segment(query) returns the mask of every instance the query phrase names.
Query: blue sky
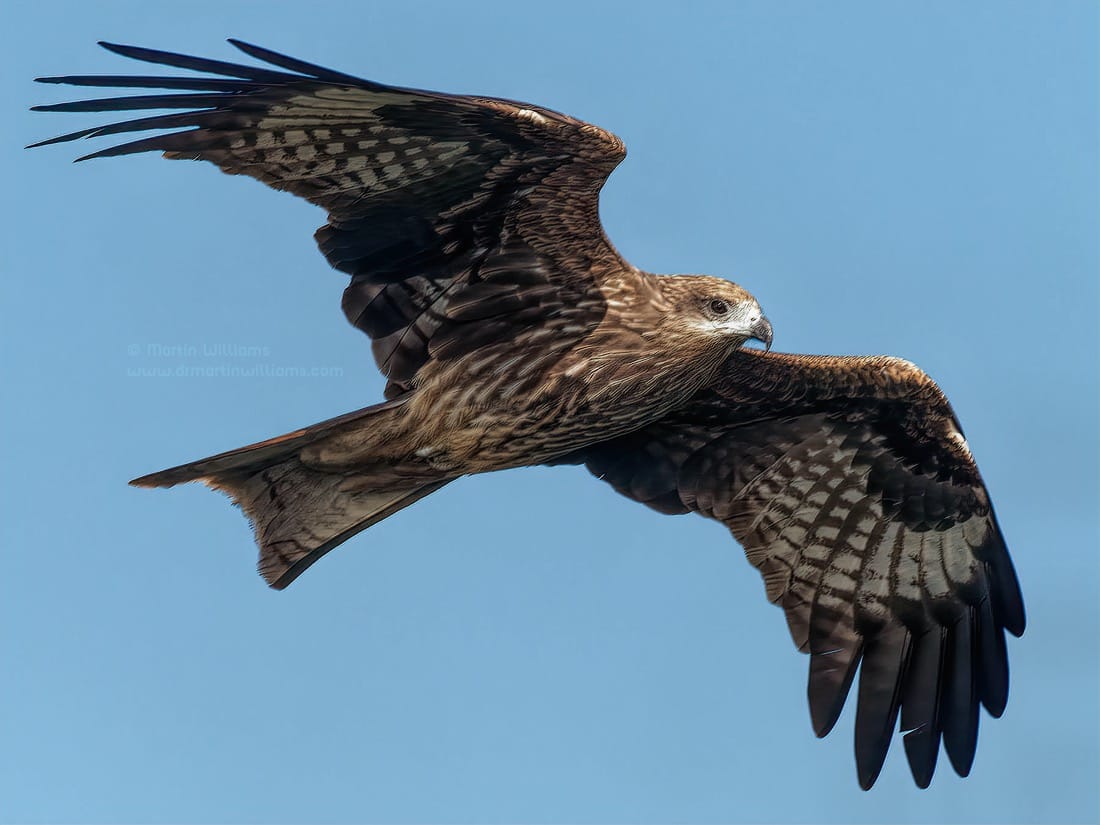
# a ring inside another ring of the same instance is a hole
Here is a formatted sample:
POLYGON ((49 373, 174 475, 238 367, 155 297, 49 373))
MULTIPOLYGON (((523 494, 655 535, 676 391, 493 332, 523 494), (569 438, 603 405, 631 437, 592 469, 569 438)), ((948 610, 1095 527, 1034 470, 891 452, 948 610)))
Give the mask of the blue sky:
POLYGON ((705 4, 229 3, 7 3, 0 88, 3 103, 4 511, 0 532, 7 562, 1 582, 0 821, 23 822, 1081 822, 1098 818, 1098 225, 1097 6, 1068 0, 1057 3, 753 3, 705 4), (31 84, 34 75, 145 71, 94 46, 102 38, 234 60, 229 35, 383 82, 530 100, 594 121, 622 136, 631 154, 604 189, 603 221, 623 255, 646 270, 724 274, 754 292, 774 323, 780 351, 903 355, 931 372, 951 398, 985 476, 1020 574, 1031 623, 1023 640, 1011 640, 1012 695, 1002 720, 984 718, 973 775, 960 781, 943 758, 930 791, 913 787, 898 741, 873 792, 857 789, 848 711, 827 740, 814 740, 804 699, 806 660, 792 648, 781 612, 766 603, 759 577, 721 526, 694 517, 666 518, 619 497, 578 468, 525 470, 463 480, 349 542, 280 594, 256 577, 247 523, 220 497, 198 487, 156 492, 127 488, 126 479, 359 408, 382 397, 366 339, 344 322, 338 303, 345 277, 329 270, 310 239, 323 214, 307 204, 206 167, 143 156, 70 165, 82 145, 22 151, 23 144, 98 122, 96 116, 31 114, 28 105, 66 99, 67 90, 31 84), (181 377, 178 365, 322 368, 317 376, 181 377))

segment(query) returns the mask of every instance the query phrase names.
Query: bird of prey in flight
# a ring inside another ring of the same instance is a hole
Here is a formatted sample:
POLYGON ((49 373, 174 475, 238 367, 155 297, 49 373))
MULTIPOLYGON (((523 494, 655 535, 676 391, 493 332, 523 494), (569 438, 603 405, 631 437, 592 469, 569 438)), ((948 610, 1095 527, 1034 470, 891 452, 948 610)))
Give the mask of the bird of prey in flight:
POLYGON ((204 160, 304 198, 329 213, 315 237, 329 264, 351 276, 341 304, 348 320, 371 338, 374 357, 386 380, 386 401, 297 431, 137 479, 132 484, 158 488, 196 480, 229 494, 253 524, 263 577, 283 589, 317 559, 350 537, 463 475, 541 464, 582 464, 620 493, 665 514, 698 513, 726 524, 764 578, 767 598, 784 609, 794 644, 809 656, 808 696, 814 732, 822 737, 833 728, 860 665, 854 742, 859 783, 869 789, 879 774, 899 717, 911 774, 921 788, 931 781, 941 741, 957 774, 967 775, 975 753, 980 705, 996 718, 1006 707, 1008 684, 1005 631, 1020 636, 1026 623, 1018 582, 981 477, 946 396, 924 372, 900 358, 796 356, 743 347, 752 338, 770 347, 773 329, 750 293, 725 279, 695 275, 653 275, 625 262, 604 234, 597 211, 600 187, 626 154, 622 141, 603 129, 536 105, 381 85, 233 40, 235 47, 275 69, 103 43, 119 55, 195 72, 186 76, 75 76, 39 78, 47 83, 168 91, 34 107, 55 112, 178 110, 74 132, 36 145, 141 131, 157 134, 87 154, 84 159, 160 150, 167 158, 204 160))

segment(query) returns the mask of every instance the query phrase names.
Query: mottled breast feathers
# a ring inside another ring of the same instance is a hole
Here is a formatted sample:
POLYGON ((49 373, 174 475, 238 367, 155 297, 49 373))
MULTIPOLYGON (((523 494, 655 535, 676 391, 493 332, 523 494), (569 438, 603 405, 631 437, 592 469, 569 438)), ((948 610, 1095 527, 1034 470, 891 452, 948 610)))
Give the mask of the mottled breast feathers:
POLYGON ((127 57, 206 73, 196 77, 69 76, 42 80, 75 85, 182 90, 187 92, 95 100, 35 107, 46 111, 120 111, 142 109, 187 109, 181 114, 153 116, 64 135, 43 144, 141 130, 174 130, 91 153, 87 158, 160 150, 170 158, 208 160, 230 174, 245 174, 327 209, 329 220, 315 236, 330 265, 353 276, 342 303, 349 321, 373 338, 373 351, 391 398, 409 389, 416 373, 431 359, 449 359, 547 326, 576 339, 602 319, 603 305, 597 281, 601 268, 627 269, 604 235, 598 216, 598 194, 604 180, 626 154, 621 141, 606 131, 545 108, 498 99, 457 96, 381 85, 231 40, 246 53, 288 71, 276 71, 127 46, 103 45, 127 57))

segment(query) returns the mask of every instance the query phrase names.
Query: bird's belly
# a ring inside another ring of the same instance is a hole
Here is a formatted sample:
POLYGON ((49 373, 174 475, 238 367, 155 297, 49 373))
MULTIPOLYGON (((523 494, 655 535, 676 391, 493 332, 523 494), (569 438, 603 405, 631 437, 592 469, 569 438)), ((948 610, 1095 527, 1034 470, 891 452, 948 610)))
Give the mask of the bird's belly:
POLYGON ((645 426, 688 400, 708 376, 691 373, 665 377, 666 381, 655 381, 652 375, 639 374, 633 381, 622 381, 609 391, 606 384, 598 386, 576 379, 554 381, 536 391, 511 395, 469 393, 457 396, 475 399, 477 403, 446 405, 446 399, 457 397, 452 393, 439 393, 437 403, 430 403, 435 393, 428 392, 420 405, 414 401, 409 413, 415 430, 425 436, 417 442, 416 455, 441 469, 469 474, 542 463, 589 444, 612 438, 645 426))

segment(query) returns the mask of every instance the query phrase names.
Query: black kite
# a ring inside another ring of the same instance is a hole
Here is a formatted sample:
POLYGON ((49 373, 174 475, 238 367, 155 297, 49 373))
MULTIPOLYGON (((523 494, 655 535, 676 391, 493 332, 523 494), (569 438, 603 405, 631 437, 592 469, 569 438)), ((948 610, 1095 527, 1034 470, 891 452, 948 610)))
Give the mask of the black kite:
POLYGON ((934 382, 913 364, 892 358, 798 356, 743 349, 750 337, 771 344, 772 329, 752 295, 722 278, 649 275, 624 261, 604 235, 598 216, 599 189, 626 153, 621 140, 600 128, 534 105, 384 86, 230 40, 280 71, 103 43, 120 55, 203 73, 188 77, 76 76, 41 79, 81 86, 163 89, 172 92, 35 107, 47 111, 183 110, 72 133, 43 143, 155 129, 156 135, 92 153, 90 158, 157 150, 174 159, 199 159, 305 198, 329 212, 316 240, 331 265, 352 276, 342 302, 348 320, 371 337, 376 361, 387 379, 386 402, 264 442, 137 479, 134 485, 156 487, 197 480, 230 494, 251 520, 261 552, 260 570, 272 587, 283 588, 324 553, 371 525, 462 475, 535 464, 582 463, 619 492, 664 513, 696 512, 725 523, 764 577, 768 599, 784 608, 795 645, 810 655, 809 700, 814 731, 823 737, 835 723, 861 661, 855 736, 859 782, 869 789, 880 771, 899 715, 908 759, 917 785, 929 785, 942 739, 955 771, 966 776, 974 757, 980 704, 999 717, 1008 699, 1005 630, 1020 636, 1026 623, 1019 587, 985 488, 949 403, 934 382))

